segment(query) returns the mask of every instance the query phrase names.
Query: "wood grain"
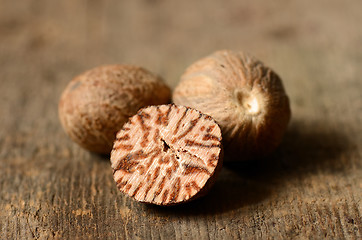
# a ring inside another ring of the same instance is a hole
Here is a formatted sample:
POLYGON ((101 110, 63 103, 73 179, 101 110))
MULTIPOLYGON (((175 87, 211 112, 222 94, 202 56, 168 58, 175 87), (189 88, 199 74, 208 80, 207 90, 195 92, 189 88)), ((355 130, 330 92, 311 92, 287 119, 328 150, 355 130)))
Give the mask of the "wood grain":
POLYGON ((361 95, 362 57, 360 47, 362 32, 358 24, 362 19, 360 1, 355 0, 345 3, 335 0, 313 2, 257 1, 190 1, 94 1, 90 0, 76 1, 0 1, 0 239, 268 239, 362 239, 362 106, 361 95), (236 165, 225 165, 218 180, 207 196, 187 205, 169 208, 146 206, 122 196, 115 186, 108 157, 90 154, 71 142, 61 128, 57 113, 57 105, 61 92, 72 78, 85 70, 102 64, 123 63, 140 65, 162 75, 173 88, 184 69, 197 59, 223 47, 251 53, 273 68, 282 78, 291 101, 293 115, 291 123, 281 146, 273 155, 263 161, 236 165))

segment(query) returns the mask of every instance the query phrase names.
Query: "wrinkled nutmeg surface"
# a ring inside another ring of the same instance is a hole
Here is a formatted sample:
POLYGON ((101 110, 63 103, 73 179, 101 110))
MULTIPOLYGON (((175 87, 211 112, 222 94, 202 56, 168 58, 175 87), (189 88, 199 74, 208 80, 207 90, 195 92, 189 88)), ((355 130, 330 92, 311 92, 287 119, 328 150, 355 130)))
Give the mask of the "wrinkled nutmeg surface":
POLYGON ((173 94, 173 101, 177 104, 188 106, 199 110, 215 119, 222 129, 225 153, 232 157, 226 160, 235 160, 239 161, 262 157, 272 152, 280 143, 286 129, 291 116, 289 101, 280 78, 275 72, 256 59, 241 52, 235 52, 225 50, 214 53, 196 62, 189 67, 182 76, 179 84, 173 94))
POLYGON ((123 65, 108 65, 94 68, 76 77, 68 84, 61 97, 59 104, 59 116, 64 129, 71 138, 74 141, 84 148, 96 153, 110 153, 116 133, 123 125, 127 121, 129 117, 133 115, 142 107, 154 104, 163 104, 169 102, 171 95, 170 90, 159 77, 145 69, 137 66, 123 65))
POLYGON ((111 154, 111 164, 115 181, 119 190, 138 201, 160 205, 174 205, 194 199, 205 194, 215 180, 217 173, 221 170, 222 160, 221 129, 212 118, 193 109, 182 106, 170 105, 151 106, 142 109, 126 123, 118 133, 111 154))

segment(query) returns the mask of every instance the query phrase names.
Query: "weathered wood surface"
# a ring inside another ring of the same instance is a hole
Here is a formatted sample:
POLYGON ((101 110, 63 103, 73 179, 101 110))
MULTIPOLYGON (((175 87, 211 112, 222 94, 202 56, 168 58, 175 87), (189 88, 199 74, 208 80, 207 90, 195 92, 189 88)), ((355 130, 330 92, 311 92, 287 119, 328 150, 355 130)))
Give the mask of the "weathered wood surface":
POLYGON ((44 0, 22 1, 0 0, 0 239, 239 239, 362 239, 362 80, 362 31, 360 27, 362 2, 358 0, 344 1, 330 0, 312 1, 150 1, 48 1, 44 0), (57 115, 57 104, 61 92, 73 76, 94 66, 111 63, 131 63, 140 65, 162 75, 173 88, 186 66, 215 50, 224 48, 247 50, 280 73, 291 100, 293 118, 283 144, 274 155, 262 162, 225 166, 215 186, 207 196, 193 203, 178 207, 166 208, 147 206, 135 202, 120 194, 114 183, 108 158, 91 154, 72 143, 62 130, 57 115))

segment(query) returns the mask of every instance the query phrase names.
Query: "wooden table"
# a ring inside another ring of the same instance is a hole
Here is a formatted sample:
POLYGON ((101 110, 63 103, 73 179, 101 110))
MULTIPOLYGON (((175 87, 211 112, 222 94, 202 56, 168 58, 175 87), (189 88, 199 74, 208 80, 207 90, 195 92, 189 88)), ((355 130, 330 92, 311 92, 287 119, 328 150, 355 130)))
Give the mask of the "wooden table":
POLYGON ((362 239, 362 233, 362 61, 361 0, 341 1, 336 0, 308 1, 163 1, 159 0, 129 1, 70 1, 48 1, 44 0, 14 1, 0 0, 0 239, 217 239, 362 239), (161 75, 171 87, 175 86, 184 69, 194 61, 216 50, 223 48, 247 51, 269 65, 282 77, 291 102, 293 117, 287 133, 281 146, 274 154, 263 161, 225 165, 215 186, 207 196, 195 202, 180 207, 164 208, 141 205, 122 195, 115 187, 108 158, 89 153, 70 141, 60 126, 57 113, 58 99, 66 84, 76 75, 97 65, 112 63, 125 63, 141 65, 161 75))

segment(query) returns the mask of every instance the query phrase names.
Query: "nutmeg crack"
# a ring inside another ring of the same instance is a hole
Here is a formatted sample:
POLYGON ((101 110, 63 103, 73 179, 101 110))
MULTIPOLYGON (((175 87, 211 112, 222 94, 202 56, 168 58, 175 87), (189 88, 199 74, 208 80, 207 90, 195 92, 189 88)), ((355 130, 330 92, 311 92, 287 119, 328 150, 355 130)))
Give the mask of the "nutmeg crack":
POLYGON ((167 152, 170 148, 170 147, 163 138, 162 140, 161 138, 161 140, 163 144, 163 152, 167 152))

